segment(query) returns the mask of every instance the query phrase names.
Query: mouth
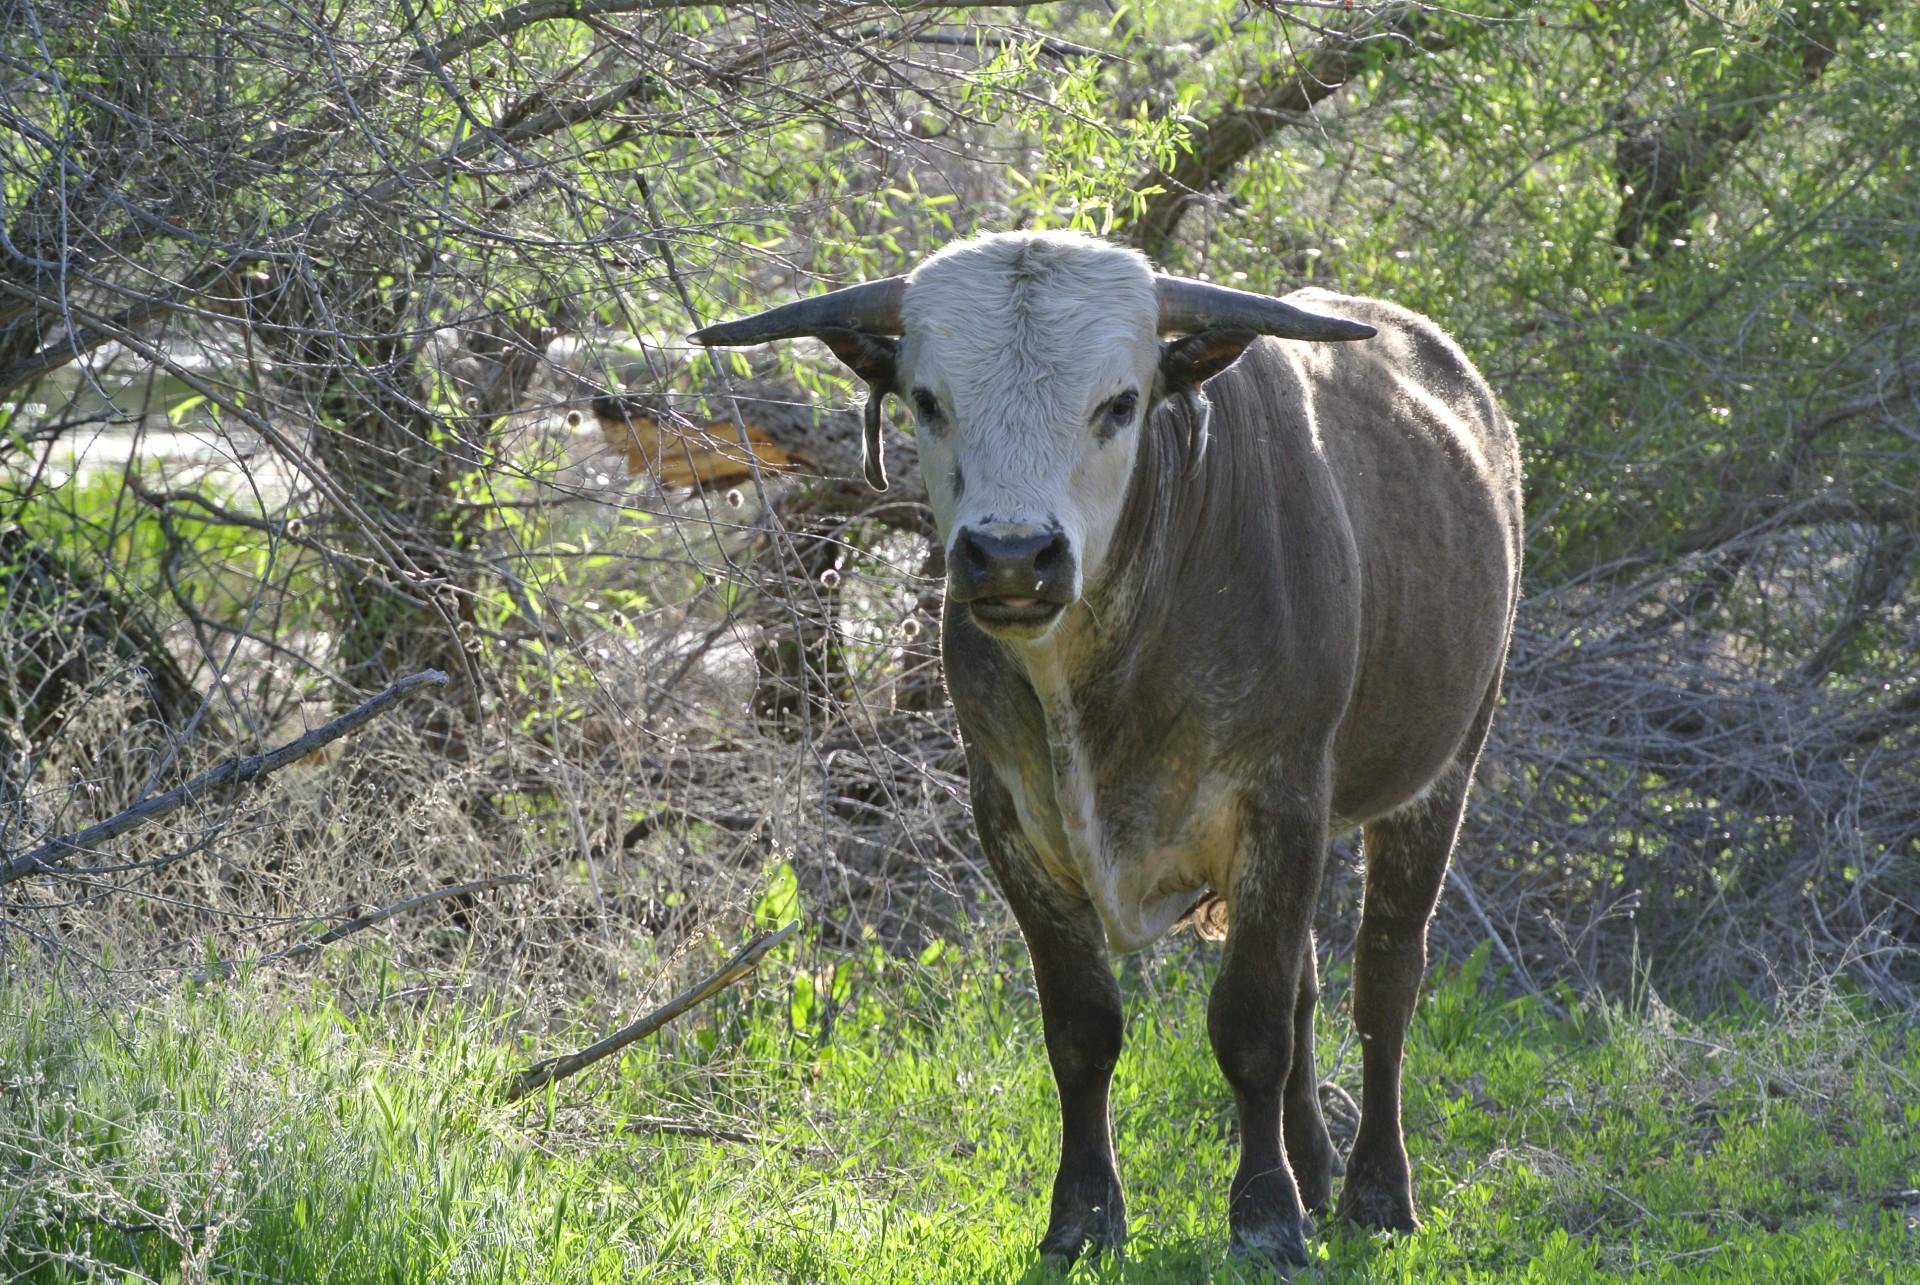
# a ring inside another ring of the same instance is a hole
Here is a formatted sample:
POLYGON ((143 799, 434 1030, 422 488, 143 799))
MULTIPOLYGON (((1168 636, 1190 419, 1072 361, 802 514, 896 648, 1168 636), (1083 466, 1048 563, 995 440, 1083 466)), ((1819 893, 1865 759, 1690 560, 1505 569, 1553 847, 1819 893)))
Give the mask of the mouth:
POLYGON ((991 633, 1014 634, 1031 637, 1042 632, 1062 613, 1065 604, 1047 601, 1032 597, 977 598, 968 604, 974 619, 981 627, 991 633))

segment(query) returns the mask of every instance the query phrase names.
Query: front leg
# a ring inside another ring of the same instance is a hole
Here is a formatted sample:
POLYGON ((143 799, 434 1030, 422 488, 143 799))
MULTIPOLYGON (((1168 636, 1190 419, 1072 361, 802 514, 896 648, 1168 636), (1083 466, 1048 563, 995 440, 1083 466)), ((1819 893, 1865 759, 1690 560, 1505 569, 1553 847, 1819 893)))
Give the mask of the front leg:
MULTIPOLYGON (((1229 1211, 1234 1254, 1299 1266, 1307 1262, 1302 1196, 1283 1145, 1283 1101, 1296 1056, 1311 1059, 1311 1044, 1297 1034, 1296 1015, 1302 1008, 1301 986, 1312 985, 1306 970, 1312 917, 1320 883, 1327 827, 1322 791, 1312 791, 1309 799, 1251 804, 1229 895, 1229 926, 1221 967, 1209 1003, 1208 1028, 1216 1058, 1234 1094, 1240 1128, 1241 1158, 1230 1189, 1229 1211)), ((1324 1199, 1322 1175, 1315 1174, 1315 1199, 1324 1199)))
POLYGON ((1048 1227, 1038 1251, 1044 1258, 1068 1266, 1090 1245, 1098 1249, 1119 1246, 1126 1234, 1125 1207, 1110 1137, 1109 1088, 1124 1036, 1124 1015, 1102 927, 1089 902, 1071 897, 1047 876, 1020 830, 1010 797, 982 764, 972 771, 976 827, 994 873, 1015 914, 1029 950, 1042 1011, 1045 1040, 1061 1104, 1061 1146, 1048 1227))

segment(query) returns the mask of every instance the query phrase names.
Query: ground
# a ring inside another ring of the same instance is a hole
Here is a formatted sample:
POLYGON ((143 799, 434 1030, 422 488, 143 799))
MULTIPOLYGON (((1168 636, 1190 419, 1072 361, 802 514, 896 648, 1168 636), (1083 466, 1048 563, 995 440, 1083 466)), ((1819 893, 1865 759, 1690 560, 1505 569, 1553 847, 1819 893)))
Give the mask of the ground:
MULTIPOLYGON (((1026 964, 1017 944, 1003 939, 927 952, 924 962, 834 958, 804 945, 664 1035, 525 1104, 504 1104, 498 1090, 514 1071, 599 1029, 528 1031, 502 1006, 409 989, 370 956, 356 959, 358 1004, 326 1000, 317 981, 255 976, 111 1006, 15 972, 0 1000, 0 1148, 12 1178, 0 1198, 0 1276, 31 1281, 249 1278, 272 1281, 1041 1281, 1034 1259, 1054 1156, 1056 1120, 1026 964)), ((1920 1050, 1905 1026, 1828 987, 1701 1023, 1683 1021, 1650 993, 1625 1004, 1577 1003, 1564 1021, 1536 999, 1514 1000, 1478 958, 1437 969, 1417 1019, 1409 1061, 1408 1131, 1425 1228, 1405 1239, 1320 1228, 1299 1281, 1900 1281, 1920 1279, 1920 1161, 1915 1155, 1920 1050)), ((1116 1137, 1134 1225, 1124 1258, 1082 1262, 1078 1280, 1140 1282, 1260 1279, 1225 1257, 1233 1111, 1203 1038, 1208 950, 1197 944, 1125 975, 1130 1027, 1115 1096, 1116 1137)), ((1322 1072, 1351 1089, 1359 1072, 1334 968, 1323 1027, 1322 1072)))

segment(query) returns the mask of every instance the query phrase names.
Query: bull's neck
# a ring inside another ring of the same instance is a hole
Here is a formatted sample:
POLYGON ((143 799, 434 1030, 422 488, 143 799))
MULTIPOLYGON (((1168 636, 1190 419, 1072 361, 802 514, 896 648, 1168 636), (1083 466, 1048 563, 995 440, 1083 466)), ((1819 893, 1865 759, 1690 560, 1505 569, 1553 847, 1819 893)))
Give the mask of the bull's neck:
POLYGON ((1094 607, 1085 598, 1067 607, 1052 629, 1042 638, 1004 644, 1046 705, 1065 694, 1072 685, 1075 675, 1098 670, 1106 650, 1094 607))
POLYGON ((1154 411, 1144 429, 1126 499, 1105 559, 1076 606, 1078 630, 1066 643, 1076 657, 1097 658, 1110 672, 1164 630, 1183 628, 1174 607, 1176 563, 1194 540, 1205 538, 1204 526, 1228 522, 1232 516, 1220 506, 1229 499, 1211 477, 1224 452, 1199 448, 1197 426, 1206 409, 1196 394, 1169 399, 1154 411), (1206 520, 1196 528, 1196 515, 1206 520))
POLYGON ((1143 542, 1120 563, 1110 559, 1097 579, 1086 586, 1080 599, 1067 607, 1052 629, 1040 639, 1002 644, 1028 680, 1045 710, 1052 734, 1058 737, 1074 722, 1074 709, 1093 699, 1124 699, 1132 685, 1146 677, 1134 659, 1160 631, 1175 624, 1154 611, 1151 578, 1160 554, 1143 542))

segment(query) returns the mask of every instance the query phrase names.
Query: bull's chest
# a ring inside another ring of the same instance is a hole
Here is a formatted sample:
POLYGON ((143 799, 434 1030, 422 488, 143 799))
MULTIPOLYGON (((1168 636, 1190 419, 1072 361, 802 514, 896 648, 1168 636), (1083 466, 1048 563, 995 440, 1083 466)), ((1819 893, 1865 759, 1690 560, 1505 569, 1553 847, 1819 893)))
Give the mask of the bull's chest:
POLYGON ((1055 882, 1092 902, 1114 949, 1128 951, 1144 947, 1164 934, 1206 888, 1226 889, 1240 842, 1239 789, 1214 766, 1202 740, 1177 728, 1168 736, 1141 738, 1157 748, 1142 752, 1090 734, 1062 685, 1035 684, 1045 713, 1045 743, 1027 743, 994 764, 1013 800, 1020 824, 1038 859, 1055 882))

